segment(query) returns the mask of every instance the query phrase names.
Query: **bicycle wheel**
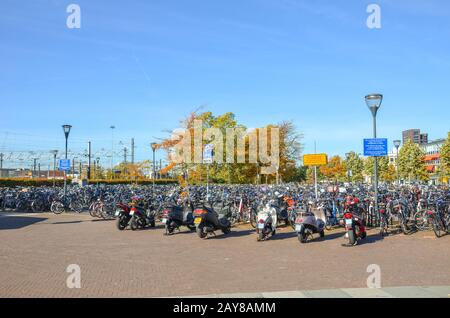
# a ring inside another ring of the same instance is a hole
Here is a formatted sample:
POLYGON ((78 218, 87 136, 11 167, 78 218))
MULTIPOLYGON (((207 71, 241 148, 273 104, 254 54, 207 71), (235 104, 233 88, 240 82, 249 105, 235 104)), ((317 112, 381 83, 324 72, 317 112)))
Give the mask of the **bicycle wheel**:
POLYGON ((414 218, 414 225, 417 230, 422 231, 426 230, 429 226, 429 224, 426 216, 423 211, 417 211, 414 215, 413 220, 414 218))
POLYGON ((53 201, 55 202, 52 202, 50 210, 55 214, 62 214, 60 213, 64 212, 64 206, 62 202, 58 201, 53 201))
POLYGON ((432 224, 433 230, 437 238, 441 238, 444 234, 444 228, 442 223, 439 217, 434 217, 433 220, 432 224))

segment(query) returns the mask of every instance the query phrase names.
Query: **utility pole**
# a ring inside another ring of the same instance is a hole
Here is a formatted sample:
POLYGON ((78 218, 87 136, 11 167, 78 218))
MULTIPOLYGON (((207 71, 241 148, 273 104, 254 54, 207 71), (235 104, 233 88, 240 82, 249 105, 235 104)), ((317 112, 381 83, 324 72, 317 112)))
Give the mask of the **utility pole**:
POLYGON ((36 168, 37 158, 33 158, 34 163, 33 164, 33 169, 32 178, 34 178, 36 174, 36 168))
POLYGON ((124 147, 124 167, 123 172, 125 178, 126 172, 127 156, 127 149, 128 148, 124 147))
POLYGON ((38 164, 38 178, 40 178, 41 168, 41 166, 39 162, 38 164))
POLYGON ((2 153, 0 153, 0 178, 4 177, 3 176, 3 158, 4 154, 2 153))
POLYGON ((76 157, 73 157, 72 172, 72 177, 74 177, 75 173, 75 161, 76 157))
POLYGON ((162 159, 160 159, 159 170, 159 179, 162 179, 161 170, 162 172, 162 159))
POLYGON ((134 138, 132 138, 131 141, 131 163, 134 164, 135 160, 135 147, 134 138))
POLYGON ((88 144, 88 164, 87 175, 87 179, 90 180, 91 178, 91 141, 89 141, 88 144))

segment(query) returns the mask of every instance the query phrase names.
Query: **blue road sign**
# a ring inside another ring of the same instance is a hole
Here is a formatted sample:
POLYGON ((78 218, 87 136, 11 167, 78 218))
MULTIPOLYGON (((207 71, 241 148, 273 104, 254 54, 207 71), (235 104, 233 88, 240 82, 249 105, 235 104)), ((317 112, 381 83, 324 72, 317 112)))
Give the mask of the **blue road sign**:
POLYGON ((375 138, 371 139, 364 139, 364 154, 365 156, 376 157, 380 157, 387 156, 388 152, 388 140, 385 138, 375 138))
POLYGON ((70 171, 71 167, 71 164, 70 159, 60 159, 59 162, 59 170, 62 171, 70 171))
POLYGON ((212 163, 213 161, 213 145, 211 144, 206 144, 203 151, 203 163, 212 163))

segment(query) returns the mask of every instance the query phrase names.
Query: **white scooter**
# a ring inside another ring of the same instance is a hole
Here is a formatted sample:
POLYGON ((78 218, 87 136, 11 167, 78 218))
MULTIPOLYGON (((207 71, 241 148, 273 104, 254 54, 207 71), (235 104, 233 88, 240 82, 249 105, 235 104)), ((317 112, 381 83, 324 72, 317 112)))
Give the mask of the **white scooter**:
POLYGON ((277 220, 277 212, 273 205, 275 202, 271 199, 267 204, 260 206, 257 216, 257 224, 256 228, 257 238, 258 241, 266 240, 270 234, 272 236, 276 234, 277 220))

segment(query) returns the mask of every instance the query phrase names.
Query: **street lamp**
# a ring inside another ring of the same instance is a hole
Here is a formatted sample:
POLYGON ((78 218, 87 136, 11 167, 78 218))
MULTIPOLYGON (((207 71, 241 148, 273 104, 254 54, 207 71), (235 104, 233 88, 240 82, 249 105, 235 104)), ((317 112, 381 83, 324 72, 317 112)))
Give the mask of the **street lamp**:
MULTIPOLYGON (((68 151, 68 140, 69 134, 71 130, 72 126, 67 124, 63 125, 62 126, 65 137, 65 158, 67 161, 68 151)), ((65 170, 64 172, 64 198, 66 197, 67 189, 67 175, 65 170)))
POLYGON ((58 151, 59 150, 52 150, 51 152, 53 155, 54 162, 53 163, 53 187, 55 187, 55 183, 56 171, 56 159, 58 151))
MULTIPOLYGON (((373 137, 377 139, 376 116, 378 111, 380 107, 383 100, 383 95, 379 94, 370 94, 365 97, 365 101, 367 106, 370 110, 372 114, 373 118, 373 137)), ((374 196, 375 198, 374 202, 375 208, 376 213, 378 213, 378 158, 374 156, 374 196)))
POLYGON ((157 148, 157 143, 153 142, 152 141, 151 146, 153 153, 153 177, 152 175, 153 183, 153 188, 154 190, 155 182, 156 173, 155 158, 155 152, 157 148))
POLYGON ((397 179, 397 183, 400 184, 399 173, 399 167, 398 160, 399 152, 399 148, 401 144, 401 141, 399 140, 395 140, 393 141, 395 148, 396 146, 396 163, 397 179))

